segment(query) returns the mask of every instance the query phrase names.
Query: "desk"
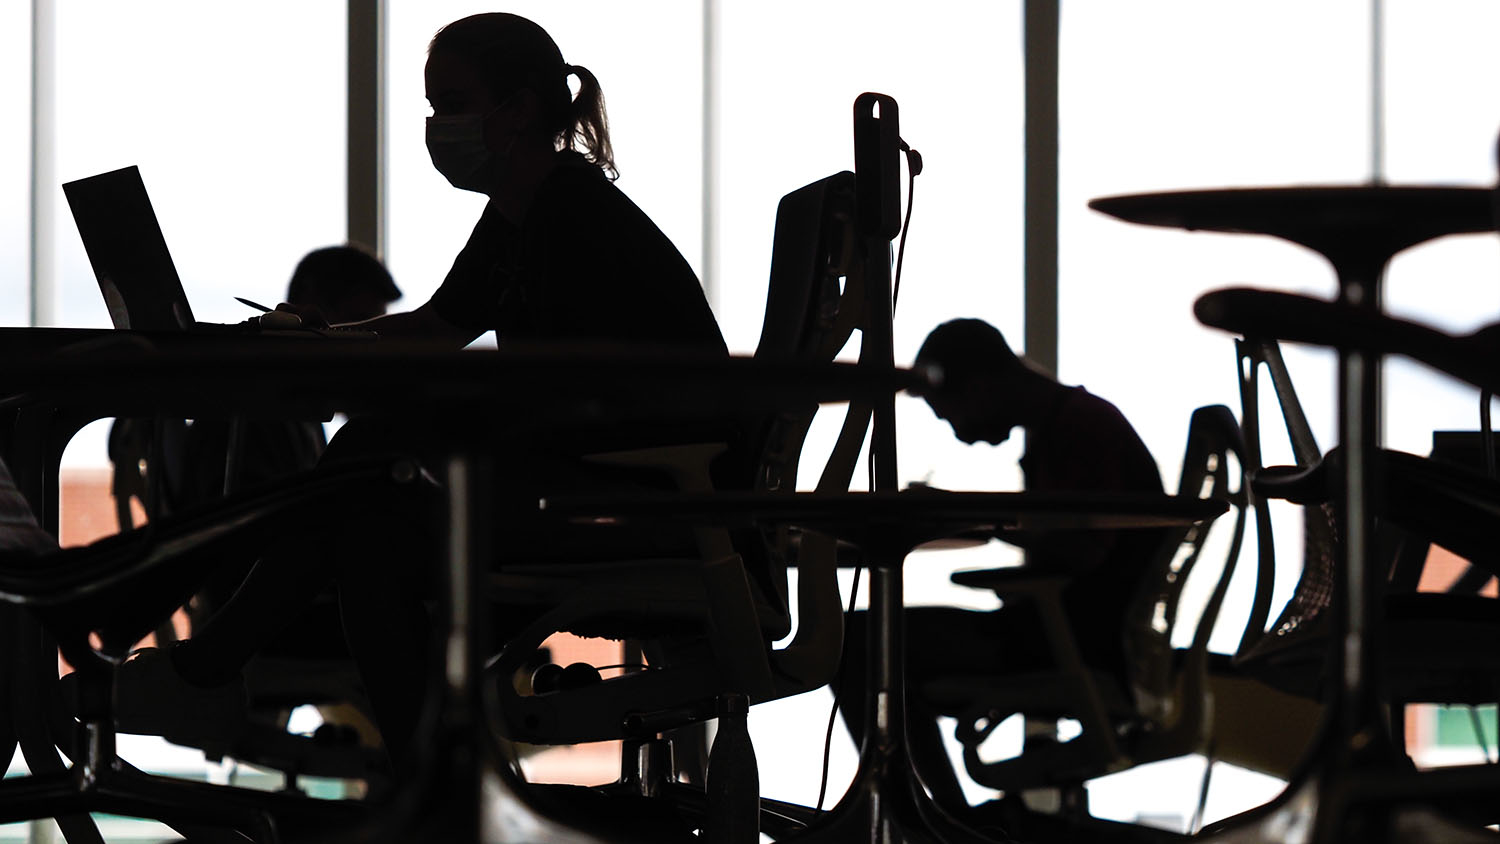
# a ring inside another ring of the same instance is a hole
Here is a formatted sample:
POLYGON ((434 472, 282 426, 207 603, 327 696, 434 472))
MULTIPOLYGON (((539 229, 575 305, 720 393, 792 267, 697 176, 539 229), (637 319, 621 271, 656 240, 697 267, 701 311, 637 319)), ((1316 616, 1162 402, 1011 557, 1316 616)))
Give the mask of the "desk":
POLYGON ((592 499, 584 496, 543 499, 542 511, 576 524, 612 524, 638 520, 669 520, 735 526, 782 524, 814 529, 856 544, 896 544, 910 549, 929 541, 993 533, 1003 540, 1005 531, 1062 530, 1109 530, 1181 526, 1209 520, 1228 509, 1223 502, 1166 495, 1143 496, 1125 493, 905 491, 826 494, 811 492, 761 493, 724 492, 705 499, 661 494, 642 495, 626 500, 592 499))
POLYGON ((1091 200, 1088 207, 1127 222, 1196 231, 1262 234, 1297 243, 1325 256, 1338 272, 1341 286, 1368 285, 1373 296, 1380 272, 1393 255, 1425 241, 1453 234, 1493 231, 1491 190, 1474 187, 1432 186, 1336 185, 1326 186, 1234 188, 1110 196, 1091 200))
MULTIPOLYGON (((643 416, 708 417, 728 411, 864 398, 926 383, 918 375, 839 363, 810 364, 770 363, 743 357, 720 358, 607 346, 513 345, 503 350, 455 350, 435 344, 406 341, 357 342, 283 337, 268 338, 113 331, 42 329, 47 340, 39 349, 9 352, 0 366, 0 395, 10 396, 6 403, 98 408, 101 416, 115 414, 122 407, 163 414, 210 409, 274 417, 294 412, 436 412, 432 404, 448 406, 473 403, 527 413, 532 418, 602 421, 643 416)), ((0 329, 0 354, 18 345, 17 333, 32 329, 0 329)))
POLYGON ((214 412, 273 417, 341 411, 378 411, 426 417, 448 415, 463 420, 448 443, 447 490, 452 540, 448 558, 446 677, 440 714, 429 746, 441 766, 422 779, 429 791, 398 802, 392 817, 382 817, 383 832, 397 832, 441 802, 442 836, 464 841, 497 834, 507 840, 596 840, 528 808, 483 724, 477 680, 484 655, 484 590, 475 589, 493 547, 495 527, 488 517, 490 460, 494 437, 519 421, 531 426, 560 420, 594 422, 660 417, 705 418, 737 410, 881 397, 922 382, 914 373, 844 364, 803 365, 691 357, 667 352, 543 348, 458 352, 412 343, 351 344, 318 339, 140 334, 126 331, 31 335, 0 330, 0 347, 17 350, 0 367, 0 393, 7 395, 4 440, 10 454, 36 453, 17 479, 33 486, 51 484, 61 447, 83 421, 104 416, 143 413, 191 416, 214 412))
POLYGON ((784 407, 886 394, 918 384, 920 376, 839 363, 804 365, 600 347, 516 346, 503 350, 456 350, 428 343, 335 341, 291 336, 269 337, 59 329, 0 329, 0 448, 45 528, 56 530, 55 466, 68 440, 86 423, 105 416, 163 416, 241 415, 247 418, 328 419, 334 414, 376 411, 426 417, 456 416, 483 425, 544 425, 561 421, 591 423, 661 418, 708 419, 738 410, 784 407))
POLYGON ((1452 335, 1419 323, 1353 305, 1294 294, 1246 288, 1227 288, 1206 293, 1195 302, 1194 311, 1200 323, 1237 334, 1365 351, 1370 354, 1387 355, 1400 354, 1483 389, 1500 390, 1500 324, 1492 324, 1466 335, 1452 335))

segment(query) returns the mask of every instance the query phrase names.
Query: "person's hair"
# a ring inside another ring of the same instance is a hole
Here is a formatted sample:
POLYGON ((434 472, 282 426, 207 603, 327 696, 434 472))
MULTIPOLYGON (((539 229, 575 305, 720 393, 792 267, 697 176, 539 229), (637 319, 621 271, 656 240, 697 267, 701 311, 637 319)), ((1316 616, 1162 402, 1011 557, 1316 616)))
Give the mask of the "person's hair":
POLYGON ((305 255, 296 267, 288 286, 287 301, 294 304, 315 304, 325 308, 330 303, 359 291, 370 291, 380 296, 383 301, 390 302, 400 298, 401 293, 384 264, 367 250, 354 243, 317 249, 305 255))
POLYGON ((937 390, 948 390, 963 384, 984 373, 1004 372, 1023 367, 1022 363, 999 330, 983 320, 964 317, 943 323, 931 331, 918 351, 915 363, 920 366, 934 365, 940 369, 942 378, 937 390))
POLYGON ((557 148, 577 151, 612 179, 618 178, 610 137, 604 98, 596 77, 586 67, 566 63, 556 43, 542 27, 527 18, 508 13, 489 13, 470 16, 444 26, 434 36, 428 47, 429 54, 441 52, 464 58, 475 67, 497 103, 523 88, 531 90, 536 96, 544 125, 557 148), (578 76, 580 88, 575 98, 567 82, 570 75, 578 76))

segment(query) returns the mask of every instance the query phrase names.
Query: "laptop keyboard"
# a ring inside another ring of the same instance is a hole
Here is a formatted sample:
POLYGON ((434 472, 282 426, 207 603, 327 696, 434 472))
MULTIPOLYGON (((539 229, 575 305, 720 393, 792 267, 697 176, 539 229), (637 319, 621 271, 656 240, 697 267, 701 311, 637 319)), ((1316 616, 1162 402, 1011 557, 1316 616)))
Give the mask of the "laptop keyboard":
POLYGON ((374 340, 379 338, 379 333, 366 329, 349 326, 333 326, 321 328, 263 328, 257 324, 246 322, 228 324, 216 323, 195 322, 193 331, 198 333, 290 337, 305 337, 313 335, 336 339, 353 340, 374 340))

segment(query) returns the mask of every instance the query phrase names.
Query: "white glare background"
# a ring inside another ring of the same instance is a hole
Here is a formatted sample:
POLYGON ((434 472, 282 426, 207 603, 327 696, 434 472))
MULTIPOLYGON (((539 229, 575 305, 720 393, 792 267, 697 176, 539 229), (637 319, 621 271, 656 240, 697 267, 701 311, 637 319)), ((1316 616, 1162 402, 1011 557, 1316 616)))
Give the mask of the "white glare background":
MULTIPOLYGON (((658 222, 697 270, 713 277, 712 300, 733 351, 751 352, 759 332, 776 200, 796 187, 852 165, 851 106, 860 91, 879 90, 898 99, 904 138, 924 153, 895 333, 898 363, 909 361, 928 329, 951 316, 979 316, 1021 342, 1022 49, 1020 3, 793 0, 721 3, 717 225, 721 249, 712 269, 702 266, 702 4, 688 0, 531 2, 510 5, 551 31, 569 61, 592 68, 607 94, 623 188, 658 222)), ((1173 488, 1192 408, 1220 402, 1238 410, 1232 339, 1192 321, 1192 300, 1207 289, 1243 283, 1331 296, 1334 277, 1320 257, 1270 238, 1186 233, 1127 225, 1087 210, 1086 201, 1105 194, 1200 187, 1360 182, 1372 178, 1370 4, 1364 0, 1225 0, 1064 0, 1061 45, 1060 378, 1111 399, 1135 422, 1173 488)), ((72 0, 58 5, 55 165, 59 182, 138 163, 198 318, 234 322, 249 315, 231 296, 277 302, 300 255, 344 239, 345 5, 281 0, 251 4, 72 0)), ((1392 182, 1492 185, 1500 83, 1500 8, 1483 0, 1389 0, 1385 3, 1384 176, 1392 182)), ((424 46, 438 26, 489 5, 389 0, 387 103, 389 262, 409 308, 425 302, 468 234, 483 199, 452 190, 431 168, 422 144, 424 46)), ((27 322, 28 4, 6 3, 0 11, 0 216, 0 324, 27 322)), ((1465 236, 1414 249, 1394 262, 1386 288, 1390 310, 1460 333, 1500 317, 1496 238, 1465 236)), ((1017 489, 1019 444, 966 448, 919 402, 903 398, 898 411, 902 479, 958 489, 1017 489)), ((766 794, 809 803, 816 794, 826 692, 756 709, 752 718, 766 794)), ((1387 365, 1386 445, 1425 454, 1433 430, 1477 427, 1477 393, 1410 363, 1387 365)), ((1201 760, 1096 786, 1095 809, 1113 817, 1157 816, 1179 826, 1191 811, 1201 760)), ((58 324, 101 327, 109 322, 64 201, 55 185, 58 324)), ((1015 556, 996 545, 973 552, 914 556, 907 579, 910 600, 992 606, 994 599, 947 586, 951 569, 1014 562, 1015 556)), ((1319 350, 1287 349, 1288 360, 1321 444, 1332 445, 1332 358, 1319 350)), ((1209 816, 1225 815, 1274 794, 1274 784, 1217 775, 1209 816)), ((1232 649, 1253 585, 1242 567, 1214 645, 1232 649)), ((105 464, 98 427, 81 436, 66 458, 73 467, 105 464)), ((850 781, 854 752, 840 731, 832 765, 833 794, 850 781)), ((1283 559, 1296 559, 1295 525, 1280 529, 1283 559)), ((1277 579, 1283 598, 1297 575, 1291 569, 1277 579)))

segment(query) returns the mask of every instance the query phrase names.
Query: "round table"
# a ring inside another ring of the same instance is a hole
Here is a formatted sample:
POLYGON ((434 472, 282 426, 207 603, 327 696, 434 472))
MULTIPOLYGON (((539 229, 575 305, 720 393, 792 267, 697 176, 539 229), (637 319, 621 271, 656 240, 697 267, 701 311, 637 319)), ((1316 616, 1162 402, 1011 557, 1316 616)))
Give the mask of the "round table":
POLYGON ((1342 299, 1378 308, 1378 276, 1394 254, 1429 240, 1446 235, 1492 231, 1495 227, 1490 189, 1456 186, 1335 185, 1319 186, 1230 188, 1119 195, 1090 200, 1090 208, 1128 222, 1196 231, 1261 234, 1277 237, 1310 248, 1328 259, 1338 274, 1342 299))

